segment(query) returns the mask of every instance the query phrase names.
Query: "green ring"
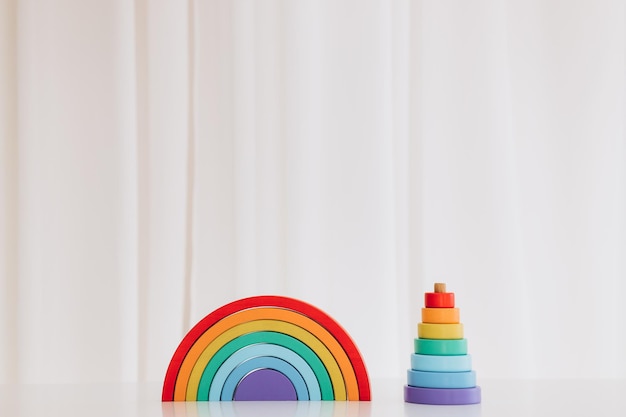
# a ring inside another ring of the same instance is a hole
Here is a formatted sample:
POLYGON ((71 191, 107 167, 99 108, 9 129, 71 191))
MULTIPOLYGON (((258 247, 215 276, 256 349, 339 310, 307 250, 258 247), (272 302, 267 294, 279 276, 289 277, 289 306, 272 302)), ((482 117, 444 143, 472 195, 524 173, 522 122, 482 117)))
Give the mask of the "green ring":
POLYGON ((416 354, 429 355, 450 356, 455 355, 467 355, 467 339, 428 339, 416 338, 414 341, 414 351, 416 354))
POLYGON ((262 343, 274 344, 290 349, 303 358, 311 367, 317 378, 320 388, 322 400, 334 400, 334 393, 332 383, 329 375, 323 363, 311 348, 301 341, 291 336, 282 333, 269 331, 258 331, 240 336, 232 340, 219 349, 210 360, 203 372, 200 381, 197 394, 197 401, 208 401, 209 390, 214 377, 218 370, 225 360, 235 352, 242 348, 253 344, 262 343))

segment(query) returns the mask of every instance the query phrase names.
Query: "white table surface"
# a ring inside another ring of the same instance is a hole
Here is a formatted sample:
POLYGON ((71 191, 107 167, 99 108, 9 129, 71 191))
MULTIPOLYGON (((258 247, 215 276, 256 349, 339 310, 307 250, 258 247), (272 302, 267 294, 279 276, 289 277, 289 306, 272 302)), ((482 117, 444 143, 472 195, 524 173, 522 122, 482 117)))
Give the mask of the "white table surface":
POLYGON ((117 417, 132 416, 173 417, 243 417, 247 416, 298 417, 357 417, 361 416, 382 417, 412 416, 427 417, 455 417, 576 416, 626 416, 626 380, 478 380, 483 390, 481 404, 465 406, 432 406, 403 403, 403 380, 372 380, 372 402, 214 402, 164 403, 160 402, 161 384, 95 384, 73 385, 0 385, 0 417, 61 416, 117 417))

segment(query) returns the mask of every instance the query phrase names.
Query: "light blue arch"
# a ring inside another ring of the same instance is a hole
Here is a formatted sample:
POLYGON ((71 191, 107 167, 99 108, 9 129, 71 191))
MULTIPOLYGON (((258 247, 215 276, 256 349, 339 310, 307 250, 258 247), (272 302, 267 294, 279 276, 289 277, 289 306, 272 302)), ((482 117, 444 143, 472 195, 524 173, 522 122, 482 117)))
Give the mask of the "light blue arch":
MULTIPOLYGON (((228 377, 236 368, 252 358, 261 357, 272 357, 281 359, 295 368, 305 382, 305 387, 308 394, 308 398, 313 401, 321 401, 321 391, 315 374, 309 364, 301 357, 293 351, 282 346, 271 344, 261 343, 244 347, 231 355, 222 365, 216 373, 209 390, 209 401, 219 401, 222 396, 222 392, 226 381, 228 377)), ((295 381, 290 378, 299 397, 300 397, 295 381)), ((237 379, 233 392, 236 386, 239 381, 237 379)))
POLYGON ((221 394, 221 401, 231 401, 234 399, 236 390, 238 385, 244 377, 255 370, 264 369, 272 369, 281 373, 287 377, 295 388, 297 399, 306 401, 310 399, 306 384, 303 378, 293 365, 281 359, 274 357, 256 357, 248 360, 236 367, 228 376, 224 384, 221 394))

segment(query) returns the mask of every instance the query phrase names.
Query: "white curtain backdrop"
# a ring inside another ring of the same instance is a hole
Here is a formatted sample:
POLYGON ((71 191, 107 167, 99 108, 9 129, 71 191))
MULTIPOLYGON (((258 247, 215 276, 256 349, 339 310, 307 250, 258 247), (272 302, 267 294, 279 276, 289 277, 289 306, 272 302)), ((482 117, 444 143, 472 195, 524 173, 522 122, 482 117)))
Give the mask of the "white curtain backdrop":
POLYGON ((323 1, 179 0, 0 0, 0 382, 161 381, 172 354, 187 330, 212 310, 239 297, 270 293, 296 297, 324 309, 348 330, 361 350, 371 377, 402 377, 408 367, 423 297, 434 281, 445 281, 456 294, 478 378, 626 378, 626 180, 625 95, 626 12, 624 1, 466 0, 323 1))

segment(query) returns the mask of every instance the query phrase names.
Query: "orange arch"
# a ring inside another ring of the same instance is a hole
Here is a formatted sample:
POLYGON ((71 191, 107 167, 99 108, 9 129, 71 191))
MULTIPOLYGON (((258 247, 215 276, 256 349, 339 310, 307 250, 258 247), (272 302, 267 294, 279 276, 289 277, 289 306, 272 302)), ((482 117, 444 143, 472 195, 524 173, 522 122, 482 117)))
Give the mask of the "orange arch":
POLYGON ((176 383, 174 401, 192 400, 187 394, 187 386, 195 368, 198 381, 211 356, 208 355, 207 347, 213 340, 225 331, 239 324, 255 320, 277 320, 294 324, 308 331, 320 340, 329 350, 335 358, 341 371, 346 388, 347 400, 358 400, 359 396, 356 376, 350 361, 346 353, 335 338, 324 328, 319 324, 311 319, 299 313, 289 310, 271 307, 244 310, 233 314, 219 321, 202 335, 193 346, 182 363, 176 383), (205 350, 207 354, 203 355, 205 350))

